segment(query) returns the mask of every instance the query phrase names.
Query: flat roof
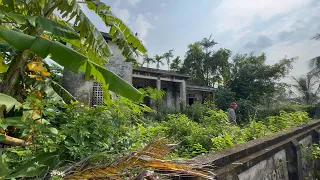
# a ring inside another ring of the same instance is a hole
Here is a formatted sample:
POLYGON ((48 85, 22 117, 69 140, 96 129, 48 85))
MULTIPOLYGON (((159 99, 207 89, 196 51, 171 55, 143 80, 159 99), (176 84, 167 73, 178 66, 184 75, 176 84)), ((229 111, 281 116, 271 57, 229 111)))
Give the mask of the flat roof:
POLYGON ((188 90, 203 91, 205 91, 212 92, 216 90, 216 88, 207 86, 203 86, 191 85, 187 85, 186 88, 188 90))
POLYGON ((158 69, 143 67, 136 67, 132 70, 135 71, 144 72, 153 73, 161 75, 167 75, 171 76, 182 77, 188 79, 186 78, 190 78, 190 76, 188 75, 183 74, 175 72, 176 71, 172 71, 166 70, 158 69))

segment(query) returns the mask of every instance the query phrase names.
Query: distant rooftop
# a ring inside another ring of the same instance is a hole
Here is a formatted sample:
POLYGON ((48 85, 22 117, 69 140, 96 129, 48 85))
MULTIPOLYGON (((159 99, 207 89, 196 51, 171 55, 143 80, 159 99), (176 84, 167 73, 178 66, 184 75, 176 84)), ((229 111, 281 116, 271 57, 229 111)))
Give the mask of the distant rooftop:
POLYGON ((186 79, 190 78, 190 76, 185 74, 183 74, 173 71, 158 69, 143 67, 137 67, 133 69, 134 71, 143 72, 156 74, 161 75, 170 76, 181 77, 186 79))

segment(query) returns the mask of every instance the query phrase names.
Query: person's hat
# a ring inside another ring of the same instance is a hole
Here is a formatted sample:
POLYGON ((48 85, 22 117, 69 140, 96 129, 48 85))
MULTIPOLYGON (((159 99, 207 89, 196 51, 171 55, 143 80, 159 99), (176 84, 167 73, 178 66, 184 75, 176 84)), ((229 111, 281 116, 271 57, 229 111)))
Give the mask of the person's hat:
POLYGON ((237 104, 234 102, 232 102, 231 105, 231 107, 237 107, 237 104))

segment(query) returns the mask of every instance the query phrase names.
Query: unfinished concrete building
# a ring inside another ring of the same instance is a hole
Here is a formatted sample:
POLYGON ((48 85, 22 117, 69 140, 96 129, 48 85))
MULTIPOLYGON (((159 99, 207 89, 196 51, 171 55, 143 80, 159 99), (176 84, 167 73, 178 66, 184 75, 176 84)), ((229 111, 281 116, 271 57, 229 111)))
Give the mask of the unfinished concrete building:
MULTIPOLYGON (((187 104, 192 104, 196 102, 203 103, 206 98, 212 98, 214 97, 213 93, 215 89, 212 87, 208 87, 192 85, 187 82, 190 76, 171 71, 150 68, 140 67, 134 68, 132 63, 125 62, 125 57, 123 57, 118 49, 117 44, 111 40, 107 34, 102 33, 104 36, 110 47, 113 52, 114 56, 110 58, 108 63, 106 64, 106 68, 112 71, 137 88, 143 88, 150 87, 165 91, 163 101, 166 109, 170 109, 174 108, 178 110, 187 104)), ((75 74, 65 69, 62 84, 65 88, 81 102, 90 106, 99 105, 103 105, 103 90, 97 82, 93 81, 84 81, 84 73, 75 74)), ((150 105, 147 99, 145 104, 150 105)))

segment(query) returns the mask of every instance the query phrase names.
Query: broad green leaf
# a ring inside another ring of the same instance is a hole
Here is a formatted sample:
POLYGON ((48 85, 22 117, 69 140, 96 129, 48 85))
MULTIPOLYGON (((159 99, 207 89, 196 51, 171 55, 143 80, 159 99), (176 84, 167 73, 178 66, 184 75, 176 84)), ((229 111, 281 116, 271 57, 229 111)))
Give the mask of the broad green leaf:
POLYGON ((55 91, 52 87, 49 86, 51 85, 46 84, 41 81, 36 81, 33 85, 36 89, 41 91, 45 92, 47 97, 50 98, 55 101, 63 101, 63 100, 55 91))
POLYGON ((9 13, 3 13, 5 16, 7 18, 14 21, 19 24, 27 24, 28 22, 27 18, 25 18, 27 17, 21 14, 11 13, 11 12, 9 13))
POLYGON ((1 62, 3 60, 0 60, 0 74, 3 73, 7 72, 7 71, 9 67, 9 66, 1 62))
MULTIPOLYGON (((0 179, 4 179, 2 178, 6 176, 11 173, 10 172, 10 171, 7 164, 6 163, 4 157, 2 156, 2 152, 0 148, 0 179)), ((1 141, 1 137, 2 137, 0 134, 0 139, 1 141)))
POLYGON ((10 175, 6 176, 6 178, 15 178, 30 177, 34 177, 40 175, 41 170, 42 169, 36 166, 40 166, 44 165, 45 167, 42 168, 48 168, 45 166, 53 167, 57 162, 57 155, 53 153, 42 153, 35 158, 30 160, 28 163, 18 166, 10 175))
POLYGON ((19 24, 25 24, 29 23, 33 26, 37 26, 45 31, 50 33, 56 36, 71 39, 78 39, 80 38, 79 34, 75 32, 73 28, 70 27, 65 24, 63 25, 51 19, 40 16, 28 16, 20 14, 12 13, 4 13, 5 17, 19 24))
POLYGON ((37 19, 38 25, 46 31, 51 33, 59 37, 63 37, 71 39, 79 39, 80 37, 73 29, 67 26, 62 25, 50 19, 39 16, 37 19))
POLYGON ((14 98, 5 94, 0 93, 0 107, 4 106, 7 112, 9 112, 11 109, 16 108, 14 109, 18 109, 23 105, 14 98))
POLYGON ((117 43, 119 44, 119 48, 122 52, 122 55, 127 58, 126 62, 133 62, 137 60, 137 53, 134 51, 137 50, 143 54, 147 52, 146 48, 144 47, 142 43, 131 31, 128 26, 125 25, 122 20, 113 15, 111 11, 110 12, 110 7, 108 6, 104 3, 99 1, 87 0, 86 0, 88 8, 93 10, 97 12, 97 13, 105 23, 106 26, 110 27, 109 35, 112 36, 113 41, 120 39, 121 43, 117 43))
MULTIPOLYGON (((60 9, 60 15, 61 13, 63 18, 64 17, 70 16, 70 19, 75 19, 74 24, 75 27, 77 27, 76 30, 80 35, 81 39, 85 39, 85 41, 73 42, 69 42, 73 45, 80 48, 82 53, 87 52, 90 48, 94 53, 97 59, 102 59, 100 58, 107 60, 112 54, 112 52, 110 48, 98 29, 97 29, 86 15, 82 10, 79 4, 76 0, 72 0, 72 4, 65 1, 63 1, 59 4, 57 4, 58 8, 59 11, 60 9)), ((90 59, 99 65, 103 65, 98 62, 99 61, 94 61, 94 59, 90 59)))
POLYGON ((0 127, 4 128, 2 129, 7 129, 8 126, 24 126, 25 124, 21 119, 21 117, 11 117, 7 118, 3 118, 0 122, 0 127))
POLYGON ((15 51, 15 49, 7 43, 1 42, 0 43, 0 51, 3 52, 10 52, 10 53, 15 51))
POLYGON ((56 42, 40 37, 35 37, 11 30, 4 28, 0 27, 0 37, 11 45, 19 50, 24 50, 31 49, 35 53, 41 57, 46 58, 50 53, 51 59, 67 69, 72 71, 76 73, 80 70, 85 72, 89 71, 91 75, 98 79, 99 82, 105 84, 109 84, 110 90, 123 96, 136 101, 140 101, 142 98, 142 94, 136 89, 129 84, 117 75, 101 66, 98 65, 91 61, 81 54, 66 46, 58 42, 56 42), (87 65, 90 65, 90 68, 87 68, 87 65))
POLYGON ((4 134, 0 134, 0 141, 4 141, 6 138, 6 137, 4 134))
POLYGON ((64 88, 59 84, 57 82, 53 81, 51 81, 51 85, 52 87, 55 91, 64 101, 65 102, 67 103, 71 101, 71 100, 73 101, 77 101, 74 96, 71 95, 73 94, 71 94, 64 88))
POLYGON ((52 127, 48 128, 51 133, 57 135, 58 134, 58 130, 56 128, 52 127))

